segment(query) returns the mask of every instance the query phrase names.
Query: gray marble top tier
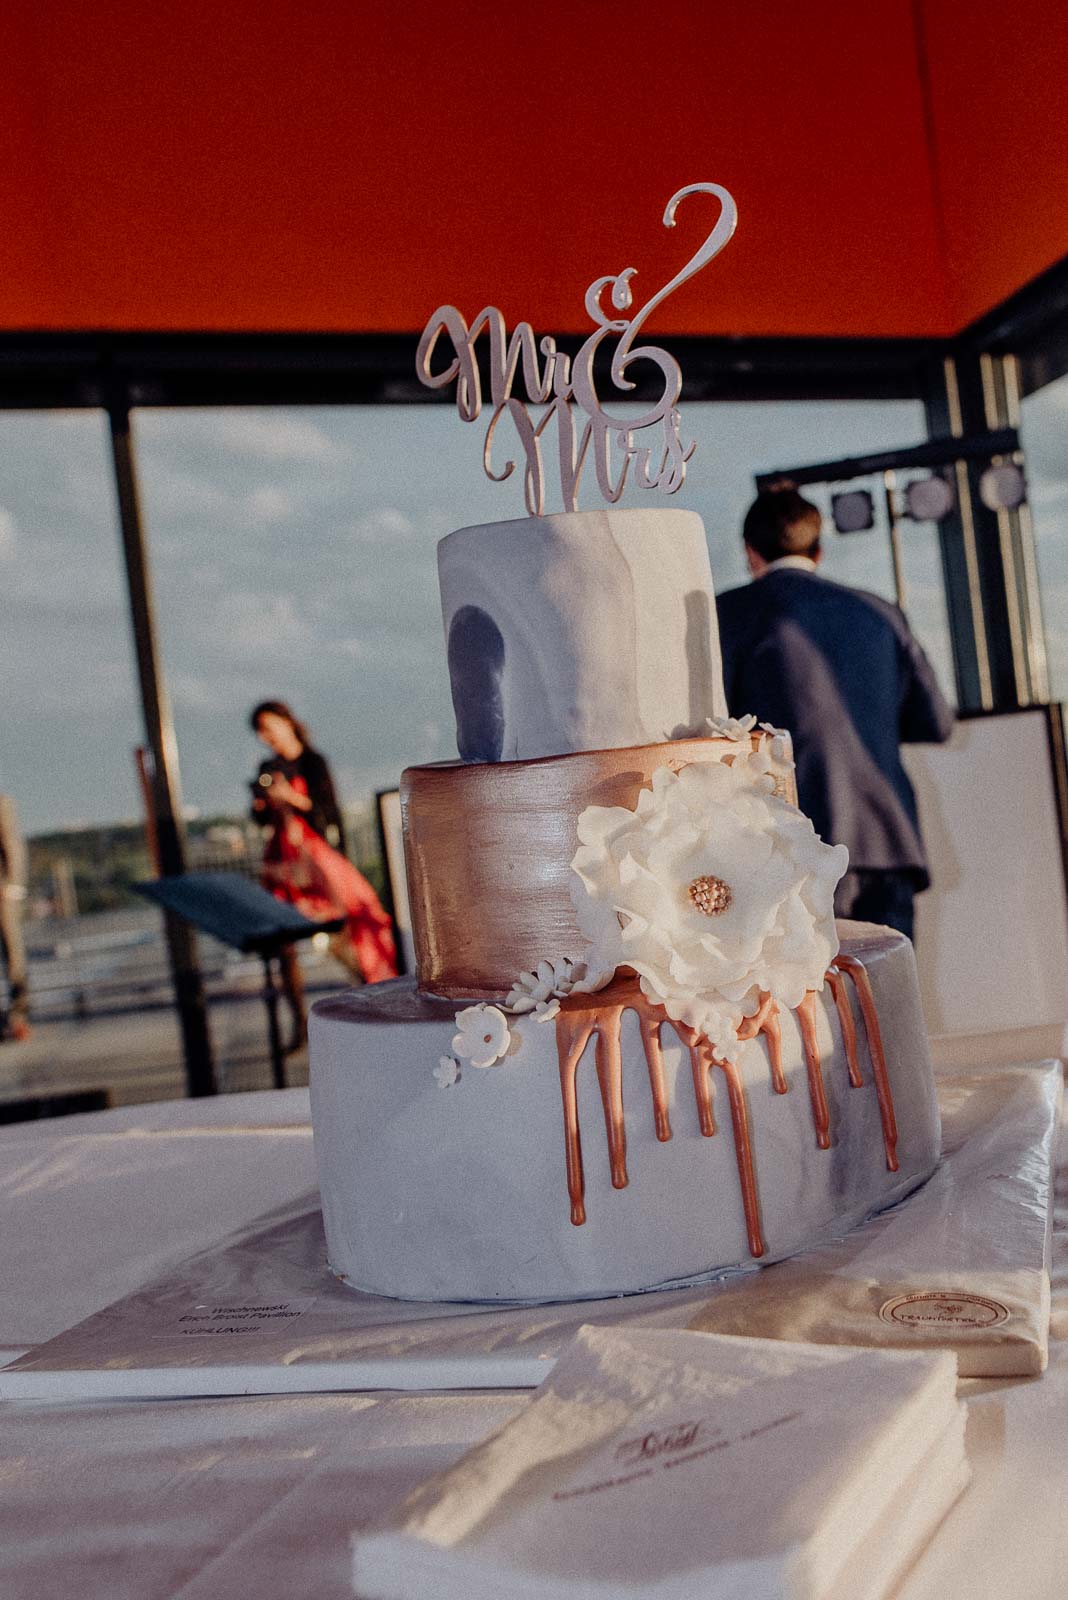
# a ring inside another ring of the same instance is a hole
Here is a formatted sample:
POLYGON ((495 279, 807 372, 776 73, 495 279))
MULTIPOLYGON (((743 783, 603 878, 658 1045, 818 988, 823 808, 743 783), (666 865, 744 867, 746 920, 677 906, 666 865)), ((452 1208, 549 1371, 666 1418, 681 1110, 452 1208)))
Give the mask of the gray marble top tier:
POLYGON ((708 717, 725 715, 714 593, 703 523, 697 514, 676 509, 613 509, 533 517, 459 529, 438 546, 439 573, 459 755, 466 762, 492 762, 641 745, 700 734, 708 717))

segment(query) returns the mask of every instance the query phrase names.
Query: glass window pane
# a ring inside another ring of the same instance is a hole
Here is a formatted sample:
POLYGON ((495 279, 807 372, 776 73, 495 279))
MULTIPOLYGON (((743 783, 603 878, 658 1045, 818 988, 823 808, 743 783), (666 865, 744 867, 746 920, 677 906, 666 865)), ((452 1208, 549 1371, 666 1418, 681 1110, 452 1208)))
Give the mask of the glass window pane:
POLYGON ((436 540, 456 526, 504 515, 499 488, 482 478, 475 430, 463 428, 448 408, 322 408, 138 411, 135 423, 144 500, 159 599, 160 624, 182 757, 185 800, 202 811, 244 811, 247 783, 263 753, 247 725, 250 707, 267 697, 290 701, 332 763, 341 791, 350 801, 396 783, 402 766, 455 754, 434 555, 436 540))
MULTIPOLYGON (((926 437, 922 404, 914 401, 886 402, 784 402, 772 404, 699 404, 684 408, 684 429, 699 442, 684 487, 673 502, 700 511, 708 531, 716 587, 719 592, 749 580, 740 538, 741 522, 754 493, 753 474, 918 444, 926 437)), ((946 695, 955 699, 955 686, 937 531, 933 525, 900 520, 906 611, 912 627, 934 665, 946 695)), ((865 589, 893 601, 896 597, 881 478, 856 483, 874 492, 876 524, 871 531, 843 536, 835 531, 831 517, 831 494, 836 486, 814 486, 802 492, 820 506, 825 518, 821 572, 835 581, 865 589)), ((900 474, 900 489, 912 474, 900 474)))
POLYGON ((3 737, 0 743, 0 787, 13 795, 29 845, 29 895, 24 904, 23 929, 28 955, 31 1038, 10 1048, 19 1094, 31 1099, 106 1092, 116 1104, 182 1094, 182 1061, 159 914, 129 888, 150 873, 141 798, 132 752, 143 740, 106 419, 100 411, 0 413, 0 676, 3 737))
POLYGON ((141 736, 105 420, 101 412, 0 412, 0 672, 3 685, 3 739, 0 748, 0 786, 14 793, 27 832, 57 829, 85 820, 96 822, 138 818, 140 807, 131 752, 141 736))
POLYGON ((902 564, 905 584, 904 609, 911 627, 922 645, 936 672, 941 689, 950 703, 956 706, 957 696, 940 549, 936 525, 930 523, 916 524, 904 520, 901 525, 902 564))
MULTIPOLYGON (((203 819, 190 830, 194 862, 210 847, 238 870, 256 871, 247 828, 248 784, 262 754, 246 724, 251 704, 268 696, 292 700, 334 764, 344 800, 361 809, 373 788, 394 786, 403 765, 453 756, 454 740, 434 556, 435 541, 454 527, 524 515, 521 480, 492 484, 481 473, 482 428, 462 426, 450 404, 415 407, 140 411, 134 423, 166 681, 174 702, 185 800, 203 819)), ((0 662, 5 690, 0 785, 16 795, 28 833, 94 824, 62 840, 84 902, 75 942, 91 954, 71 968, 66 1007, 87 975, 93 1019, 100 983, 120 982, 115 1038, 101 1046, 96 1019, 55 1062, 66 1077, 101 1073, 119 1100, 181 1092, 180 1053, 172 1012, 156 1010, 132 1021, 149 966, 157 1001, 169 983, 157 915, 130 895, 128 884, 148 871, 132 748, 142 741, 105 418, 98 412, 6 414, 0 421, 0 662), (111 910, 93 898, 98 892, 120 896, 111 910)), ((687 406, 683 421, 699 443, 684 490, 671 504, 697 510, 706 521, 717 589, 746 580, 739 530, 757 471, 915 442, 923 433, 922 414, 915 403, 718 404, 687 406)), ((209 992, 229 1001, 211 1008, 217 1063, 224 1088, 261 1084, 266 1065, 255 970, 208 941, 201 941, 209 992)), ((945 633, 934 535, 905 526, 905 553, 914 622, 935 658, 945 633)), ((885 532, 846 537, 827 533, 827 574, 890 595, 893 589, 885 532)), ((340 981, 328 958, 321 957, 312 983, 340 981)), ((367 861, 376 844, 366 829, 351 852, 367 861)), ((41 985, 63 977, 53 959, 41 985)), ((43 905, 54 887, 50 879, 35 890, 43 905)), ((598 503, 589 485, 581 503, 598 503)))
POLYGON ((1022 404, 1022 438, 1026 452, 1029 498, 1033 515, 1047 649, 1051 699, 1068 700, 1068 374, 1025 399, 1022 404))
MULTIPOLYGON (((708 529, 716 588, 723 591, 749 579, 741 544, 742 518, 754 495, 754 474, 918 443, 924 438, 923 410, 916 401, 846 402, 710 403, 686 406, 683 413, 684 430, 698 441, 684 486, 673 503, 699 510, 708 529)), ((826 514, 824 572, 835 580, 864 587, 893 599, 893 574, 880 510, 876 529, 866 534, 837 535, 830 521, 830 488, 815 486, 803 490, 826 514)))
MULTIPOLYGON (((484 422, 463 426, 450 404, 420 407, 300 408, 138 411, 136 432, 165 649, 182 756, 186 801, 207 812, 239 810, 259 753, 246 724, 248 709, 263 697, 288 699, 307 716, 351 803, 395 782, 402 766, 455 755, 434 556, 436 539, 460 525, 524 516, 520 470, 504 485, 489 482, 480 470, 484 422)), ((697 510, 706 523, 717 590, 747 580, 739 530, 757 471, 915 443, 924 437, 923 410, 917 402, 703 403, 685 407, 684 426, 698 443, 683 490, 668 504, 697 510)), ((911 616, 949 687, 948 646, 933 531, 904 525, 911 616)), ((868 535, 839 536, 828 526, 824 569, 829 576, 894 597, 892 570, 884 524, 868 535)), ((585 484, 580 505, 597 504, 593 484, 585 484)), ((826 510, 830 495, 820 488, 812 494, 826 510)))

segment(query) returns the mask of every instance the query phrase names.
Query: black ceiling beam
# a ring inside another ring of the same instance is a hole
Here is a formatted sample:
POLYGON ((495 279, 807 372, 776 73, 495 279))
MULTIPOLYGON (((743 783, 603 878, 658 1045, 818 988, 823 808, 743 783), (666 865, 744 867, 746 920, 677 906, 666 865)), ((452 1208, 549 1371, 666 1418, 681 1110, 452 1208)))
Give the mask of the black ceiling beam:
POLYGON ((894 470, 941 467, 960 461, 980 461, 987 463, 995 456, 1013 454, 1021 448, 1017 429, 1007 427, 969 436, 934 438, 920 445, 797 467, 780 469, 756 475, 755 484, 760 491, 786 481, 794 486, 845 482, 894 470))
MULTIPOLYGON (((0 408, 103 407, 118 397, 129 404, 167 406, 436 403, 449 398, 423 389, 413 374, 417 334, 345 333, 144 333, 96 331, 61 333, 28 331, 0 333, 0 408)), ((952 339, 686 336, 659 340, 683 365, 685 400, 867 399, 923 397, 929 390, 932 372, 945 355, 1011 351, 1019 357, 1023 393, 1030 393, 1068 371, 1068 259, 1063 258, 952 339)), ((636 400, 646 400, 656 389, 655 374, 635 368, 636 400)), ((581 335, 558 339, 564 351, 577 350, 581 335)))
POLYGON ((1005 300, 964 329, 954 342, 957 355, 973 355, 985 351, 1001 354, 1013 353, 1019 360, 1021 393, 1027 396, 1068 372, 1068 256, 1065 256, 1005 300))
MULTIPOLYGON (((427 391, 415 377, 416 334, 56 333, 0 333, 0 408, 105 407, 116 402, 134 406, 171 406, 452 403, 449 393, 427 391)), ((940 341, 922 339, 744 338, 689 336, 659 341, 681 362, 684 400, 732 400, 906 398, 924 393, 924 375, 945 351, 940 341)), ((635 364, 633 400, 646 401, 659 394, 659 378, 651 365, 635 364)), ((559 338, 559 348, 573 353, 581 336, 559 338)))

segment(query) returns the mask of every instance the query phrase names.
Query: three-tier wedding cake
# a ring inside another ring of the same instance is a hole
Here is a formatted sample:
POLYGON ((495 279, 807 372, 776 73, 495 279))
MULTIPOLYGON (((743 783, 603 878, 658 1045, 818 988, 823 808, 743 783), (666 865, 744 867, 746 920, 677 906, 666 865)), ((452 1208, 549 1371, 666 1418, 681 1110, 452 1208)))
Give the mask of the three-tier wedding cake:
POLYGON ((419 351, 422 377, 436 386, 457 378, 460 413, 472 421, 482 398, 474 341, 488 331, 494 408, 485 461, 499 420, 510 415, 526 456, 527 518, 458 530, 439 544, 439 571, 460 761, 410 768, 401 779, 405 848, 417 959, 415 975, 318 1002, 311 1019, 311 1095, 329 1261, 342 1279, 372 1293, 432 1301, 510 1301, 597 1297, 689 1282, 740 1265, 769 1262, 841 1233, 910 1192, 936 1166, 939 1125, 911 944, 891 930, 833 922, 832 900, 847 852, 819 840, 796 804, 788 733, 726 717, 708 548, 701 520, 689 511, 574 510, 582 461, 592 458, 603 493, 616 500, 628 475, 644 487, 677 488, 692 450, 681 439, 675 362, 632 338, 653 306, 722 247, 734 227, 733 203, 716 185, 693 185, 672 200, 705 191, 720 200, 718 224, 686 269, 629 321, 602 311, 629 307, 631 271, 597 281, 585 297, 596 329, 572 362, 522 324, 508 342, 499 314, 489 309, 468 328, 451 307, 434 313, 419 351), (609 334, 618 339, 611 378, 624 391, 631 360, 654 360, 666 378, 660 403, 637 418, 615 419, 601 408, 593 377, 596 349, 609 334), (549 417, 558 422, 565 513, 545 516, 541 440, 549 417), (537 428, 510 392, 521 360, 528 397, 549 407, 537 428), (453 344, 449 367, 432 373, 433 352, 443 335, 453 344), (635 441, 648 427, 662 430, 656 453, 635 441), (576 437, 574 407, 587 418, 576 437))

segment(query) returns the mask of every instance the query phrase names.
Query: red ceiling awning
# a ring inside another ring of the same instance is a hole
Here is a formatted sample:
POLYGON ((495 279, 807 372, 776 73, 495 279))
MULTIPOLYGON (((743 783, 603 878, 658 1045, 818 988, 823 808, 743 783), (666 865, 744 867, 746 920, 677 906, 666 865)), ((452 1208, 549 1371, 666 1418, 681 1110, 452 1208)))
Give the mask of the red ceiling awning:
POLYGON ((694 246, 712 202, 694 201, 670 236, 659 225, 665 200, 684 182, 718 180, 736 193, 742 222, 728 251, 657 315, 659 332, 752 335, 941 335, 956 332, 1068 252, 1068 10, 1060 0, 1017 0, 1011 9, 954 0, 782 0, 759 6, 685 0, 671 7, 544 0, 537 7, 331 4, 310 8, 285 0, 188 0, 180 7, 61 0, 47 7, 15 7, 0 65, 6 131, 0 156, 0 325, 8 329, 412 332, 443 299, 472 314, 489 300, 549 331, 583 329, 582 291, 593 276, 636 265, 640 298, 664 281, 694 246))

